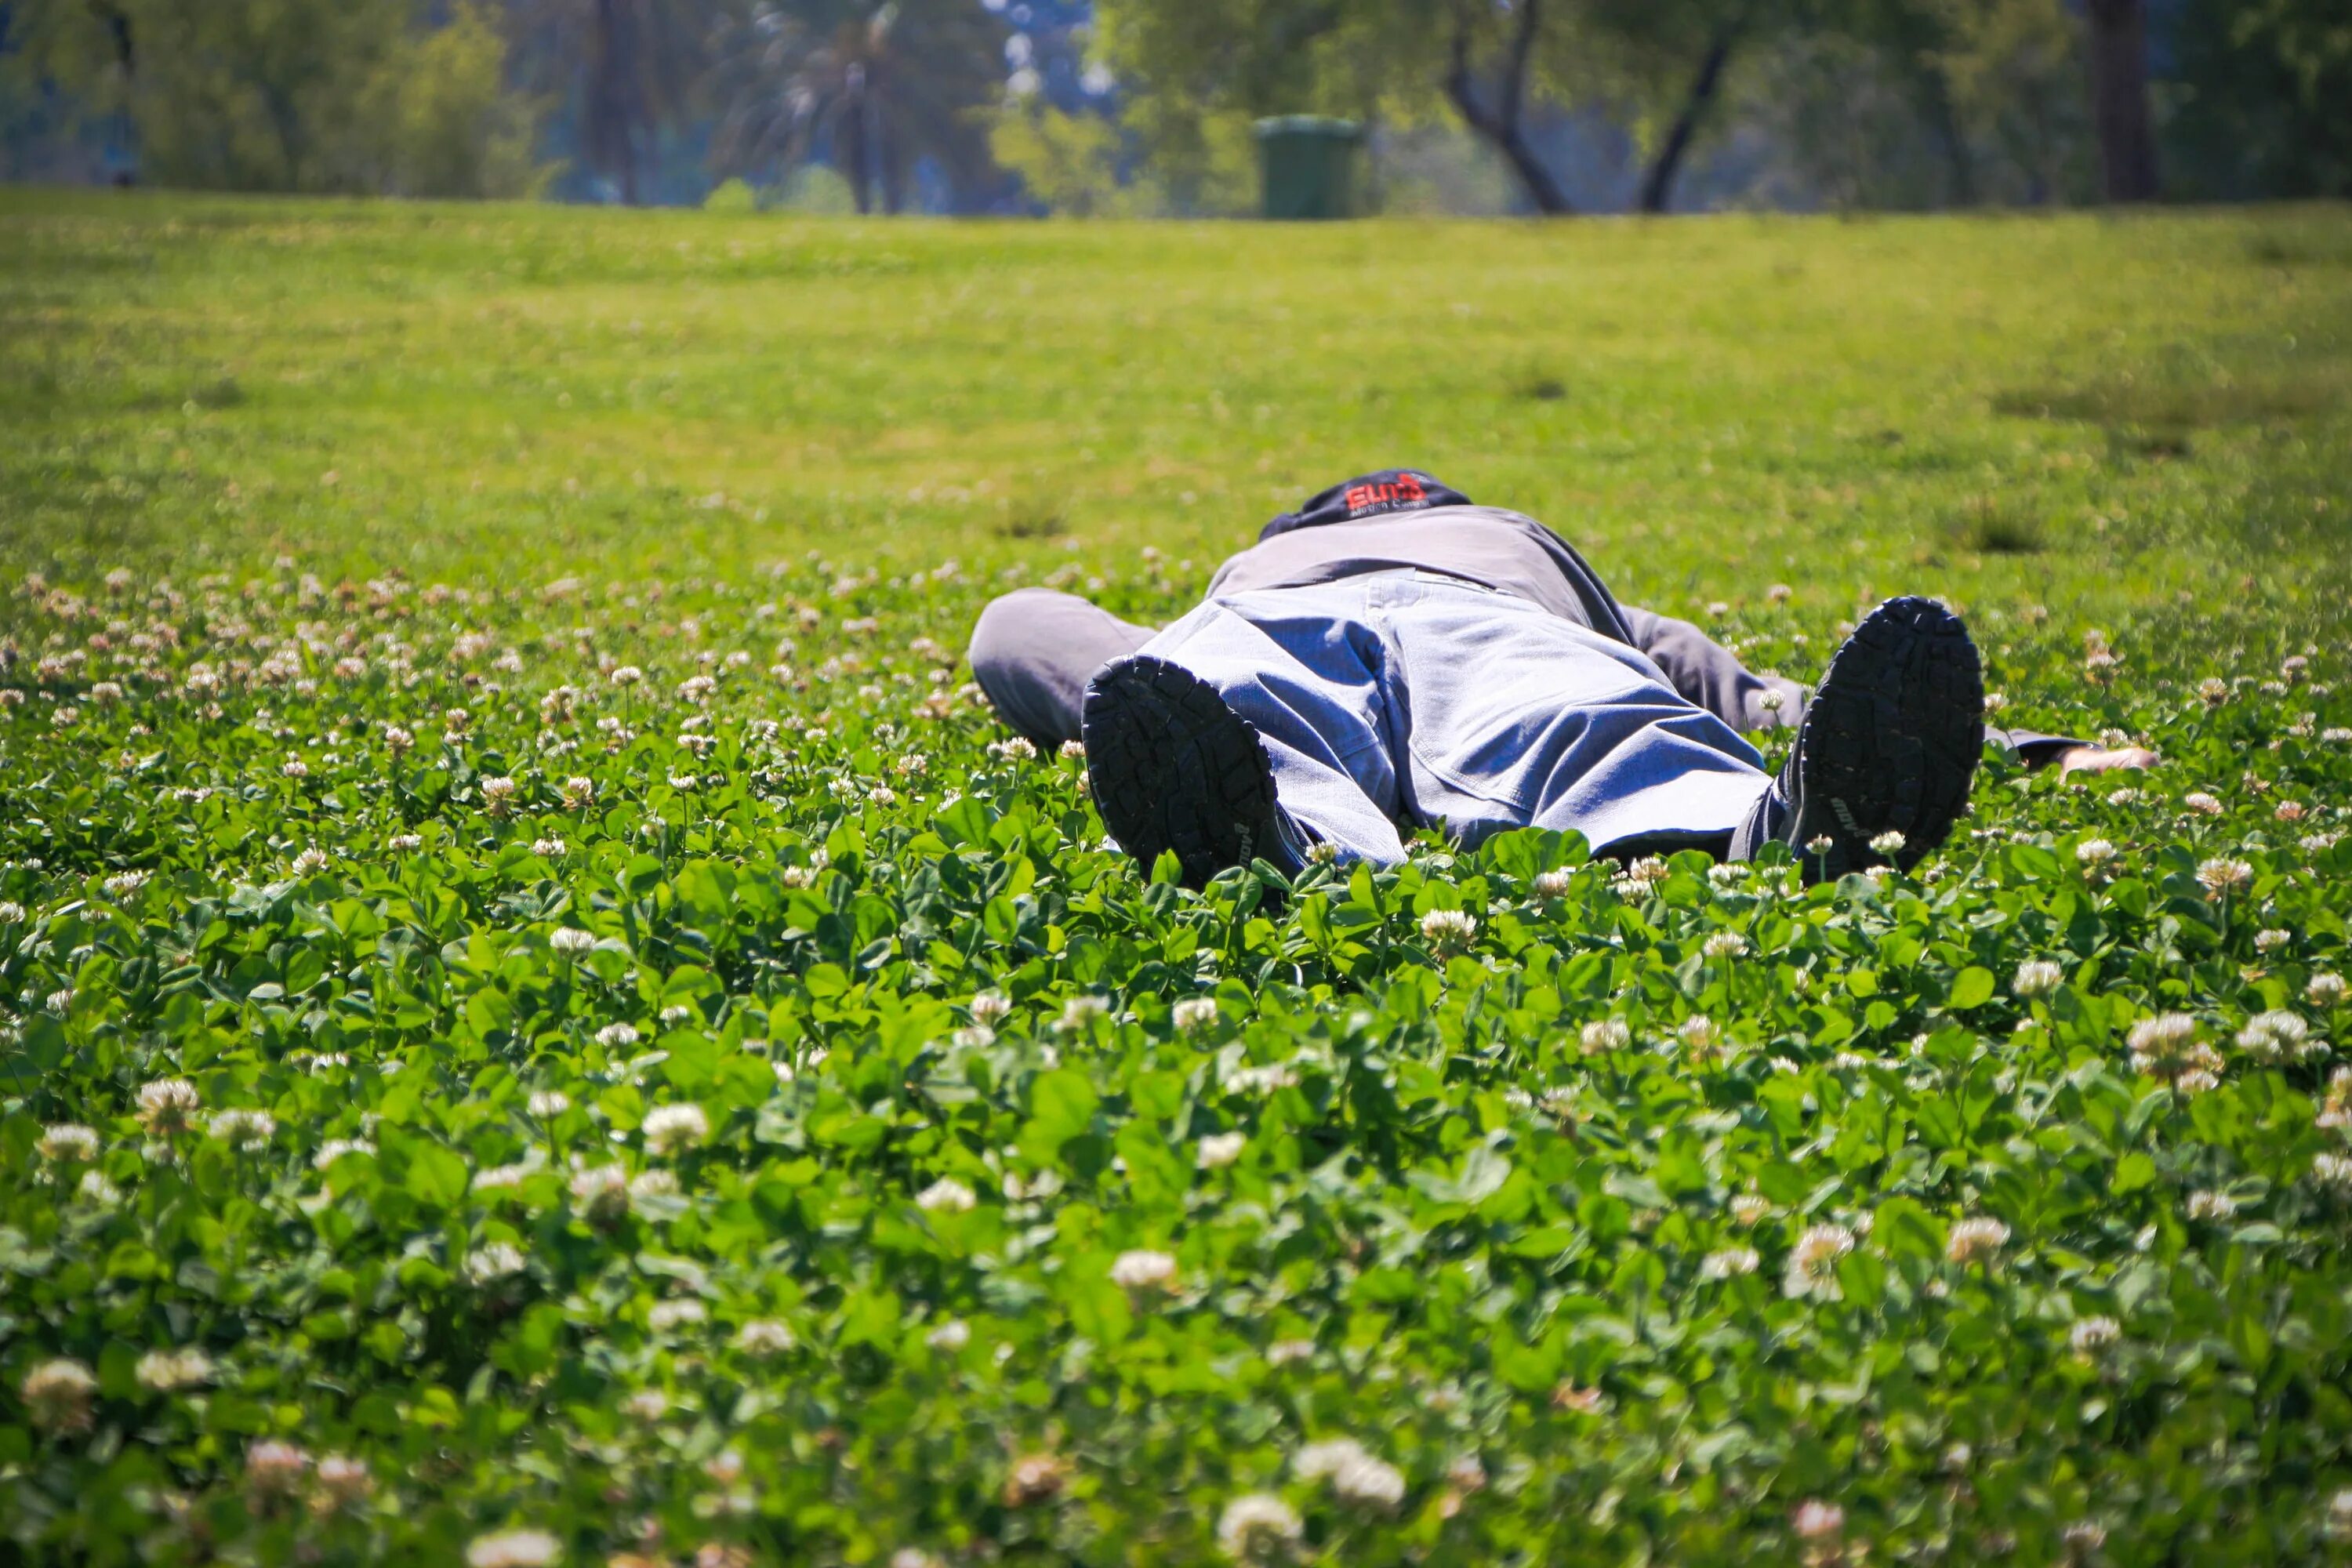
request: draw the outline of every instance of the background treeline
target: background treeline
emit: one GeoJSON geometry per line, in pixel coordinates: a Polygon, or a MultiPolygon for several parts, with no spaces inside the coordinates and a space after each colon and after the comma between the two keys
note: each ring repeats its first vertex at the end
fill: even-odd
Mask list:
{"type": "Polygon", "coordinates": [[[2352,6],[2340,0],[0,0],[0,176],[247,190],[777,205],[822,210],[1211,215],[1248,211],[1256,196],[1250,121],[1274,112],[1344,114],[1370,128],[1369,204],[1388,210],[1559,212],[1736,206],[1910,208],[2156,199],[2249,199],[2352,195],[2352,6]]]}

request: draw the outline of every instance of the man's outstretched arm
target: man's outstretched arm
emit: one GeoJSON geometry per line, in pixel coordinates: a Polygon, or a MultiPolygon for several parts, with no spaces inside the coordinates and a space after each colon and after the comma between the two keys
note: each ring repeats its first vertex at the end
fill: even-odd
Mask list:
{"type": "MultiPolygon", "coordinates": [[[[1747,669],[1736,656],[1691,623],[1629,605],[1621,608],[1636,647],[1652,658],[1683,697],[1743,733],[1798,724],[1802,715],[1807,693],[1801,684],[1777,676],[1759,676],[1747,669]]],[[[2075,738],[1989,727],[1986,735],[2030,769],[2058,763],[2063,773],[2147,768],[2158,759],[2143,747],[2103,748],[2075,738]]]]}
{"type": "Polygon", "coordinates": [[[1135,652],[1155,635],[1154,629],[1129,623],[1078,596],[1033,586],[1013,591],[989,603],[975,626],[967,652],[974,678],[1005,724],[1047,750],[1080,737],[1080,713],[1087,681],[1103,663],[1135,652]]]}

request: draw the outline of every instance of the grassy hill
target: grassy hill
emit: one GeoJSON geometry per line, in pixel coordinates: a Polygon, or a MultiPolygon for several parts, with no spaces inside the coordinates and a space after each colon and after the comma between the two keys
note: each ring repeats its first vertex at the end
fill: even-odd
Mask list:
{"type": "Polygon", "coordinates": [[[2050,218],[1275,226],[889,223],[0,193],[0,1532],[31,1561],[802,1563],[2309,1562],[2352,1542],[2352,1072],[2344,1068],[2352,722],[2345,656],[2352,484],[2352,215],[2339,209],[2050,218]],[[1427,837],[1406,866],[1174,888],[1109,849],[1074,759],[1026,754],[961,685],[963,632],[1005,584],[1058,582],[1140,617],[1173,616],[1264,517],[1348,473],[1403,461],[1554,522],[1633,601],[1702,619],[1759,667],[1813,676],[1858,605],[1905,590],[1964,605],[2011,720],[2156,746],[2158,770],[2071,784],[1988,761],[1971,820],[1919,874],[1803,889],[1790,864],[1595,863],[1574,837],[1517,834],[1467,854],[1427,837]]]}

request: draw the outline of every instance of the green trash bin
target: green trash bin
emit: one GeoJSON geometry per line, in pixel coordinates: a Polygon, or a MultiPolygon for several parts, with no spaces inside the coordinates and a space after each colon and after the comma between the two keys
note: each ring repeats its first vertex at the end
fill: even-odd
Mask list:
{"type": "Polygon", "coordinates": [[[1361,127],[1353,121],[1313,116],[1286,116],[1257,121],[1255,129],[1260,150],[1263,174],[1263,215],[1269,219],[1328,219],[1352,216],[1356,209],[1355,171],[1357,150],[1364,138],[1361,127]]]}

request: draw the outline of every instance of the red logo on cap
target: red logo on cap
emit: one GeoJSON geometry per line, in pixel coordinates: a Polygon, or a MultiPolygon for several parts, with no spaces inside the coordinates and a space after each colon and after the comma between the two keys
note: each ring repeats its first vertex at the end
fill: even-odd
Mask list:
{"type": "Polygon", "coordinates": [[[1350,519],[1403,505],[1418,504],[1426,500],[1426,491],[1419,476],[1405,471],[1391,480],[1352,486],[1343,493],[1343,501],[1350,519]]]}

